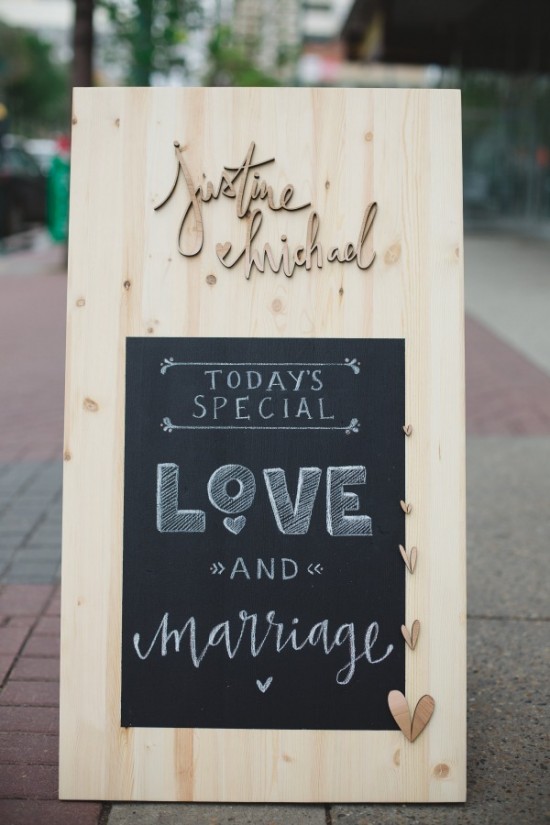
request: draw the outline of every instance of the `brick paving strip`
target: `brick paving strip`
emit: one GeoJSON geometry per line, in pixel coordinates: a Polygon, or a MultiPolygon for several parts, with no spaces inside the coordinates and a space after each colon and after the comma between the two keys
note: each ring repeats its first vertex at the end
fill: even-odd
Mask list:
{"type": "Polygon", "coordinates": [[[0,376],[1,398],[0,421],[0,462],[10,462],[51,460],[60,456],[62,447],[66,296],[67,278],[63,275],[29,275],[28,277],[0,276],[0,376]]]}
{"type": "Polygon", "coordinates": [[[542,370],[523,355],[491,332],[483,324],[466,316],[466,404],[467,434],[472,435],[550,435],[550,375],[542,370]]]}
{"type": "Polygon", "coordinates": [[[60,598],[58,584],[7,584],[0,588],[0,822],[5,825],[98,825],[103,807],[98,803],[58,801],[58,722],[60,598]]]}

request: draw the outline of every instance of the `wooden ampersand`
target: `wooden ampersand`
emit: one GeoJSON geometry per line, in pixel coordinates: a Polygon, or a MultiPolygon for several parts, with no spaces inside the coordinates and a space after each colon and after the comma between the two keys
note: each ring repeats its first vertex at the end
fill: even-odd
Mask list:
{"type": "Polygon", "coordinates": [[[410,742],[414,742],[427,725],[431,718],[435,707],[435,700],[429,695],[425,695],[421,697],[417,703],[411,720],[408,703],[404,695],[399,690],[392,690],[388,695],[388,705],[394,719],[404,735],[410,742]]]}
{"type": "Polygon", "coordinates": [[[401,625],[401,630],[404,640],[411,650],[415,649],[418,640],[420,629],[420,624],[419,620],[415,620],[412,625],[410,633],[406,625],[401,625]]]}
{"type": "Polygon", "coordinates": [[[408,553],[403,545],[399,545],[399,550],[409,572],[413,574],[416,566],[417,558],[417,548],[412,546],[410,553],[408,553]]]}

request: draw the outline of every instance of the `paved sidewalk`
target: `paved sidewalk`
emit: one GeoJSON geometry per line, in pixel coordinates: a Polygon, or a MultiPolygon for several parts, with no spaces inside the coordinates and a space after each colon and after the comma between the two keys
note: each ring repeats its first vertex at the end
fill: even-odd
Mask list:
{"type": "Polygon", "coordinates": [[[548,605],[550,506],[550,326],[531,331],[530,308],[550,305],[550,245],[478,235],[467,242],[467,380],[469,571],[469,799],[465,806],[318,805],[302,806],[143,805],[57,802],[57,738],[60,533],[65,281],[49,249],[0,258],[0,645],[0,824],[5,825],[177,825],[375,825],[379,823],[540,824],[550,821],[547,772],[548,638],[548,605]],[[490,262],[498,260],[501,291],[494,311],[495,272],[490,262]],[[524,281],[524,289],[515,289],[519,260],[524,281]]]}
{"type": "Polygon", "coordinates": [[[548,321],[550,302],[550,245],[548,241],[509,234],[473,234],[466,238],[466,308],[469,315],[482,323],[491,331],[525,356],[545,372],[550,374],[550,335],[548,321]]]}
{"type": "Polygon", "coordinates": [[[59,650],[59,586],[54,584],[44,585],[7,585],[0,593],[0,675],[3,681],[9,671],[9,677],[0,695],[0,763],[0,821],[6,825],[32,824],[55,825],[97,825],[101,812],[101,804],[57,802],[59,650]]]}

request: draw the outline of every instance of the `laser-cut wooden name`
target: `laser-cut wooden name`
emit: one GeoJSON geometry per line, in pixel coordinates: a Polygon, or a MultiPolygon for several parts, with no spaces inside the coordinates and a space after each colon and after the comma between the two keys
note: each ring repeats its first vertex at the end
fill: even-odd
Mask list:
{"type": "Polygon", "coordinates": [[[285,185],[278,196],[257,170],[276,161],[274,157],[264,160],[254,161],[255,142],[251,142],[243,161],[237,166],[224,166],[216,185],[208,179],[197,185],[184,158],[185,147],[174,141],[177,166],[174,181],[167,195],[154,209],[159,210],[171,200],[181,176],[189,198],[179,225],[177,237],[178,251],[183,257],[193,257],[201,253],[205,238],[203,204],[224,197],[235,200],[236,217],[247,222],[245,246],[239,251],[234,251],[231,241],[218,242],[215,247],[218,261],[229,270],[243,260],[245,276],[249,280],[254,269],[262,273],[268,268],[274,273],[283,272],[286,277],[291,278],[300,266],[309,271],[314,266],[321,270],[325,262],[350,263],[354,261],[359,269],[368,270],[374,262],[376,253],[366,247],[377,212],[377,202],[370,202],[365,208],[356,243],[346,242],[342,245],[329,246],[326,256],[319,240],[320,218],[316,210],[312,209],[308,218],[305,243],[298,245],[292,250],[285,234],[280,236],[281,244],[277,252],[268,241],[260,248],[253,245],[262,227],[264,215],[257,202],[264,201],[270,211],[296,212],[311,207],[311,201],[294,206],[295,187],[289,183],[285,185]],[[184,245],[183,236],[191,218],[194,222],[193,231],[194,242],[189,249],[184,245]]]}

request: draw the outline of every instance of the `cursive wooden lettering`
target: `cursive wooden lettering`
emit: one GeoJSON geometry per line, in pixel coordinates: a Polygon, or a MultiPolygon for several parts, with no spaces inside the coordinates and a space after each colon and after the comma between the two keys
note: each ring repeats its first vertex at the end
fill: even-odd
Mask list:
{"type": "MultiPolygon", "coordinates": [[[[280,236],[281,245],[277,252],[268,241],[260,249],[252,245],[263,224],[263,211],[253,204],[264,201],[270,211],[296,212],[307,208],[311,202],[292,205],[296,189],[289,183],[285,185],[277,198],[271,185],[255,170],[273,163],[275,159],[254,160],[255,143],[251,141],[243,161],[237,166],[223,166],[217,185],[206,179],[197,186],[184,157],[185,148],[174,142],[177,164],[176,174],[168,194],[154,209],[159,210],[172,198],[181,175],[184,182],[188,198],[178,229],[177,238],[178,252],[185,257],[194,257],[203,249],[205,234],[202,205],[222,197],[235,200],[236,217],[247,222],[245,245],[236,257],[231,257],[233,247],[230,241],[217,243],[215,249],[219,262],[227,269],[233,268],[239,261],[243,260],[246,280],[250,278],[254,269],[263,274],[268,267],[273,273],[281,272],[290,279],[298,266],[310,271],[314,266],[322,270],[324,259],[323,248],[319,239],[320,219],[316,209],[310,212],[307,225],[305,244],[298,244],[292,252],[286,233],[280,236]],[[185,230],[194,239],[189,248],[184,245],[185,230]],[[192,216],[194,226],[187,228],[192,216]]],[[[376,255],[373,249],[368,253],[367,244],[377,212],[377,202],[372,202],[365,208],[356,246],[350,242],[329,247],[326,261],[344,264],[355,260],[359,269],[366,270],[373,265],[376,255]]]]}
{"type": "Polygon", "coordinates": [[[369,269],[375,261],[376,253],[373,251],[371,256],[368,262],[364,262],[362,257],[363,249],[372,228],[377,212],[378,207],[376,202],[372,202],[366,207],[359,235],[357,258],[357,265],[360,269],[365,270],[369,269]]]}
{"type": "Polygon", "coordinates": [[[251,203],[257,199],[267,199],[267,204],[272,211],[296,211],[309,207],[310,201],[294,207],[290,205],[294,192],[294,187],[288,183],[281,192],[278,206],[272,187],[262,180],[258,173],[254,173],[252,187],[247,191],[250,170],[273,163],[275,159],[271,158],[261,161],[253,162],[255,143],[251,142],[244,159],[238,167],[224,166],[216,188],[211,181],[195,186],[193,179],[184,157],[184,149],[175,141],[175,153],[178,164],[174,181],[167,195],[154,209],[159,210],[170,200],[175,191],[181,174],[184,181],[189,199],[178,228],[178,250],[184,257],[194,257],[202,250],[204,239],[204,229],[202,211],[202,204],[217,199],[221,196],[236,199],[236,216],[241,219],[247,216],[251,203]],[[189,251],[182,247],[182,237],[188,219],[191,214],[194,218],[194,232],[197,236],[195,243],[189,251]]]}

